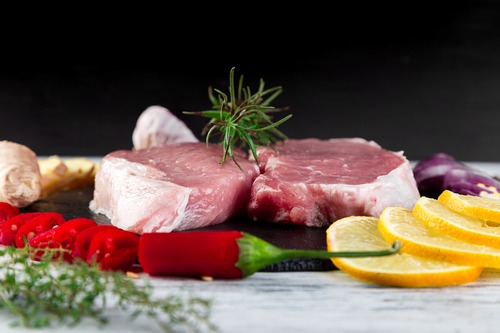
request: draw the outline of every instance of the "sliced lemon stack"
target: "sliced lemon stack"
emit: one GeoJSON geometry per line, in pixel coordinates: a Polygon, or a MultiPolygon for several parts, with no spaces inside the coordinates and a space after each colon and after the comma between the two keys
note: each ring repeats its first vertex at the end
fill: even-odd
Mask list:
{"type": "Polygon", "coordinates": [[[427,258],[437,260],[441,260],[466,265],[472,265],[480,267],[500,268],[500,249],[478,244],[466,242],[456,237],[452,234],[441,232],[436,229],[427,227],[422,221],[415,217],[411,210],[400,207],[389,207],[384,210],[379,219],[378,228],[386,241],[390,242],[397,239],[402,242],[402,251],[427,258]]]}
{"type": "Polygon", "coordinates": [[[445,189],[438,198],[438,200],[451,210],[464,215],[476,217],[485,220],[500,223],[500,200],[493,198],[482,197],[476,196],[459,194],[445,189]]]}
{"type": "MultiPolygon", "coordinates": [[[[342,271],[362,280],[384,285],[403,287],[433,287],[457,285],[472,282],[479,277],[483,269],[479,267],[454,264],[450,262],[429,259],[406,253],[399,253],[393,255],[378,257],[354,258],[332,258],[332,262],[342,271]]],[[[327,246],[329,251],[376,251],[389,248],[390,244],[383,238],[378,228],[379,219],[374,217],[352,216],[339,219],[327,229],[327,246]]]]}
{"type": "Polygon", "coordinates": [[[387,207],[378,219],[365,217],[353,216],[342,219],[332,224],[327,231],[327,242],[329,250],[357,250],[370,249],[379,250],[398,239],[403,244],[400,254],[384,257],[358,258],[333,258],[333,262],[339,269],[360,279],[386,285],[411,287],[456,285],[474,281],[479,277],[483,268],[500,269],[500,200],[491,198],[459,194],[445,189],[437,200],[421,196],[412,210],[401,207],[387,207]]]}
{"type": "MultiPolygon", "coordinates": [[[[497,248],[500,248],[500,232],[499,223],[487,220],[473,216],[451,210],[448,205],[457,206],[453,203],[457,200],[462,200],[458,194],[453,193],[450,198],[448,194],[444,195],[449,198],[443,203],[440,199],[436,200],[431,198],[421,197],[416,203],[413,209],[413,215],[420,221],[428,227],[453,236],[467,242],[481,245],[485,245],[497,248]]],[[[500,204],[500,200],[494,198],[493,200],[500,204]]],[[[442,194],[439,198],[443,198],[442,194]]]]}

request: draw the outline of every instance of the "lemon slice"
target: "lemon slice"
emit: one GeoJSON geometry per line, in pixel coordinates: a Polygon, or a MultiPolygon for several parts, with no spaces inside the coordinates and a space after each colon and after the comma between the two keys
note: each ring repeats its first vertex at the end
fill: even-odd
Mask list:
{"type": "MultiPolygon", "coordinates": [[[[384,285],[402,287],[432,287],[458,285],[472,282],[480,276],[482,269],[478,267],[457,265],[449,262],[432,260],[405,253],[399,253],[393,255],[378,257],[354,258],[332,258],[332,262],[340,270],[363,281],[384,285]]],[[[329,251],[375,251],[387,249],[391,245],[384,240],[377,227],[378,219],[374,217],[358,216],[352,216],[340,219],[333,223],[327,230],[327,247],[329,251]]]]}
{"type": "Polygon", "coordinates": [[[493,198],[470,195],[459,194],[445,189],[438,198],[438,200],[451,210],[464,215],[473,216],[481,219],[500,223],[500,200],[493,198]]]}
{"type": "Polygon", "coordinates": [[[449,209],[443,204],[437,200],[425,197],[420,197],[415,204],[412,211],[415,217],[428,227],[443,232],[471,243],[485,245],[497,248],[500,248],[500,225],[495,222],[492,224],[489,222],[475,217],[457,213],[449,209]]]}
{"type": "Polygon", "coordinates": [[[386,242],[392,242],[399,239],[402,243],[402,251],[427,258],[437,260],[449,261],[458,264],[494,268],[500,268],[500,250],[489,246],[469,243],[445,233],[440,232],[426,226],[412,214],[411,210],[401,207],[386,207],[380,217],[378,228],[386,242]]]}

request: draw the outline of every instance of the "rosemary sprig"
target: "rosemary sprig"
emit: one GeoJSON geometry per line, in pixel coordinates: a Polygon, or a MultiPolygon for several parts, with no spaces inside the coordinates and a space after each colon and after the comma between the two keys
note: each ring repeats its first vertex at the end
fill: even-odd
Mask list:
{"type": "Polygon", "coordinates": [[[278,86],[273,88],[265,89],[265,83],[261,78],[257,93],[252,93],[249,87],[243,87],[243,75],[241,75],[236,90],[234,77],[235,67],[230,69],[229,84],[229,94],[224,93],[220,90],[209,87],[209,98],[212,104],[212,109],[203,111],[193,112],[184,111],[184,113],[210,118],[210,120],[203,129],[202,135],[206,137],[207,145],[213,135],[219,134],[219,140],[223,148],[223,156],[220,163],[225,163],[230,156],[239,167],[234,155],[235,146],[241,149],[248,147],[257,162],[256,146],[270,146],[274,148],[274,144],[288,138],[277,127],[290,118],[291,114],[273,123],[273,113],[289,110],[285,108],[275,108],[269,104],[282,93],[282,87],[278,86]]]}
{"type": "Polygon", "coordinates": [[[194,332],[200,332],[204,328],[215,331],[217,327],[210,321],[211,301],[186,294],[169,295],[163,298],[156,298],[152,296],[153,289],[147,280],[131,278],[123,272],[102,271],[95,265],[89,265],[83,262],[67,263],[62,260],[61,250],[55,249],[46,250],[40,261],[31,260],[30,248],[0,247],[0,308],[8,311],[18,318],[12,322],[12,326],[22,326],[32,328],[50,327],[55,324],[71,326],[77,325],[85,318],[93,319],[100,327],[109,322],[105,312],[117,309],[130,312],[131,320],[143,315],[155,320],[165,332],[174,332],[179,329],[187,329],[194,332]]]}

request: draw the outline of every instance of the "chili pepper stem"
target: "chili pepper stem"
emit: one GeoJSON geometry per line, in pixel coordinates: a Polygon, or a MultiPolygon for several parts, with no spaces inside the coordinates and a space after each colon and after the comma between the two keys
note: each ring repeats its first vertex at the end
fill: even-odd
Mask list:
{"type": "Polygon", "coordinates": [[[242,237],[237,240],[240,251],[238,262],[236,264],[242,271],[244,277],[252,274],[267,266],[280,262],[287,259],[300,258],[309,258],[328,259],[336,257],[348,257],[350,258],[363,257],[384,256],[394,254],[400,251],[401,245],[400,241],[395,241],[390,248],[378,251],[339,251],[333,252],[317,250],[284,249],[275,246],[257,237],[243,232],[242,237]]]}

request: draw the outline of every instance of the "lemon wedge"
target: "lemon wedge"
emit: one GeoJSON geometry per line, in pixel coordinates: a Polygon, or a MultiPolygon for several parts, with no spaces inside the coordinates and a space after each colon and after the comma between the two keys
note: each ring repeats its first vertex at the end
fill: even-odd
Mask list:
{"type": "MultiPolygon", "coordinates": [[[[353,258],[332,258],[332,262],[340,270],[354,277],[364,281],[383,285],[399,287],[434,287],[458,285],[474,281],[480,276],[483,269],[479,267],[459,265],[448,262],[423,258],[406,253],[400,253],[392,255],[379,257],[353,258]]],[[[351,216],[337,220],[326,230],[328,251],[375,251],[387,249],[390,245],[382,236],[378,229],[378,218],[363,216],[351,216]]]]}
{"type": "Polygon", "coordinates": [[[493,198],[483,197],[471,195],[458,194],[449,190],[444,190],[437,199],[451,210],[461,214],[476,217],[485,220],[500,223],[500,200],[493,198]]]}
{"type": "Polygon", "coordinates": [[[415,255],[435,260],[440,260],[452,262],[458,264],[494,268],[500,268],[500,249],[494,248],[489,246],[469,243],[450,235],[428,227],[415,217],[411,210],[401,207],[386,207],[382,213],[378,224],[378,228],[386,242],[391,242],[398,240],[402,242],[402,251],[415,255]]]}
{"type": "Polygon", "coordinates": [[[456,237],[470,243],[486,245],[491,247],[500,248],[500,224],[494,222],[490,222],[473,216],[460,214],[449,209],[442,203],[435,199],[425,197],[421,197],[417,201],[412,210],[414,216],[428,227],[456,237]]]}

